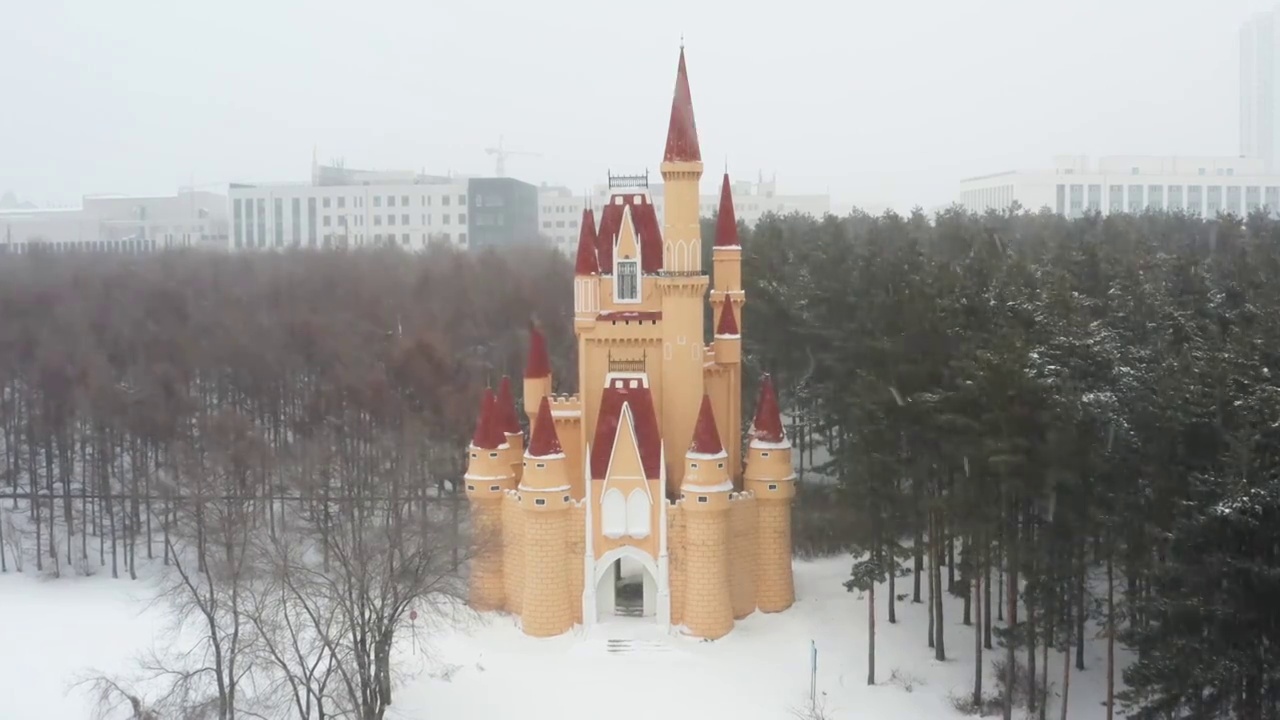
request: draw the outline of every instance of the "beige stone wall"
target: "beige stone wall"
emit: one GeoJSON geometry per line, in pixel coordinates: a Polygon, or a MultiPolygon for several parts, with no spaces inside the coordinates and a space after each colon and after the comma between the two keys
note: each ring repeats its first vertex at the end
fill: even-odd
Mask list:
{"type": "Polygon", "coordinates": [[[685,506],[685,533],[683,570],[685,578],[683,624],[691,634],[700,637],[715,639],[727,634],[733,628],[733,610],[730,591],[729,568],[729,514],[727,506],[724,510],[712,510],[704,509],[690,510],[685,506]]]}
{"type": "Polygon", "coordinates": [[[502,529],[503,507],[503,495],[491,499],[475,500],[471,504],[472,556],[470,570],[469,600],[472,607],[481,611],[503,609],[505,592],[503,581],[503,536],[502,529]]]}
{"type": "Polygon", "coordinates": [[[744,618],[756,609],[757,512],[757,499],[746,493],[731,498],[729,517],[729,570],[733,615],[735,619],[744,618]]]}
{"type": "Polygon", "coordinates": [[[506,611],[520,615],[523,606],[524,576],[524,551],[525,541],[523,508],[517,501],[517,497],[513,492],[504,497],[502,508],[503,540],[503,580],[506,611]]]}
{"type": "Polygon", "coordinates": [[[684,516],[681,504],[668,505],[667,513],[668,535],[668,562],[671,620],[673,626],[682,625],[684,617],[685,573],[684,563],[686,538],[684,516]]]}
{"type": "Polygon", "coordinates": [[[583,623],[582,610],[583,578],[583,558],[585,551],[585,503],[576,503],[570,509],[567,530],[567,547],[568,581],[565,590],[568,594],[567,601],[571,609],[574,622],[579,624],[583,623]]]}
{"type": "Polygon", "coordinates": [[[790,502],[786,500],[757,500],[758,518],[758,541],[759,555],[757,561],[757,605],[762,612],[777,612],[787,609],[793,604],[795,596],[792,571],[790,502]]]}
{"type": "Polygon", "coordinates": [[[524,593],[521,613],[523,632],[534,637],[547,637],[562,634],[573,627],[573,615],[566,588],[569,583],[568,536],[571,508],[564,507],[553,510],[524,509],[525,562],[524,567],[524,593]]]}

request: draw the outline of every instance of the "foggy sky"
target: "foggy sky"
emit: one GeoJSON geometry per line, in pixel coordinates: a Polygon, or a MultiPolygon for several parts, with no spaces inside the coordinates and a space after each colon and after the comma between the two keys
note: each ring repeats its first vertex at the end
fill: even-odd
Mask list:
{"type": "Polygon", "coordinates": [[[613,171],[658,170],[680,39],[683,34],[709,193],[727,159],[731,176],[744,179],[776,172],[783,192],[831,192],[839,207],[850,202],[932,206],[953,201],[959,178],[1018,167],[1045,167],[1054,154],[1236,154],[1238,150],[1238,29],[1252,12],[1274,7],[1274,0],[888,0],[696,1],[692,0],[556,1],[225,0],[209,1],[0,0],[0,187],[39,204],[74,204],[85,193],[168,194],[180,185],[306,179],[314,145],[322,162],[341,155],[351,167],[491,174],[494,159],[483,152],[503,134],[509,148],[539,151],[542,157],[510,157],[508,175],[586,189],[613,171]]]}

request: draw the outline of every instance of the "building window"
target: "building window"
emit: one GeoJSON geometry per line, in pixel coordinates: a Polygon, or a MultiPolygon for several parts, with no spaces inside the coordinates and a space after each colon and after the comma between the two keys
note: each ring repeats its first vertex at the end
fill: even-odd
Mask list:
{"type": "Polygon", "coordinates": [[[345,196],[341,196],[337,198],[337,207],[341,209],[345,207],[345,196]]]}
{"type": "Polygon", "coordinates": [[[381,196],[375,195],[374,194],[373,198],[374,204],[373,202],[374,207],[381,207],[381,196]]]}
{"type": "Polygon", "coordinates": [[[275,198],[273,204],[274,234],[275,247],[283,247],[284,243],[284,223],[283,198],[275,198]]]}
{"type": "Polygon", "coordinates": [[[382,216],[377,214],[373,216],[375,226],[382,226],[382,216]]]}
{"type": "Polygon", "coordinates": [[[409,197],[410,196],[404,195],[401,198],[401,205],[404,207],[409,207],[410,204],[409,197]]]}
{"type": "Polygon", "coordinates": [[[466,214],[464,213],[459,213],[458,218],[458,223],[461,224],[465,224],[466,222],[466,214]]]}
{"type": "Polygon", "coordinates": [[[442,198],[442,205],[447,206],[449,206],[451,197],[448,195],[443,195],[442,198]]]}
{"type": "Polygon", "coordinates": [[[1056,212],[1059,214],[1065,214],[1065,208],[1066,184],[1058,184],[1056,188],[1056,212]]]}
{"type": "Polygon", "coordinates": [[[1227,198],[1225,210],[1228,214],[1241,215],[1241,186],[1231,186],[1227,188],[1227,198]]]}
{"type": "Polygon", "coordinates": [[[1219,186],[1210,186],[1208,188],[1205,215],[1210,217],[1216,216],[1222,208],[1222,188],[1219,186]]]}
{"type": "Polygon", "coordinates": [[[639,301],[638,276],[638,262],[634,260],[618,260],[617,265],[617,285],[616,298],[621,301],[639,301]]]}
{"type": "Polygon", "coordinates": [[[442,214],[442,220],[443,224],[451,224],[451,214],[442,214]]]}
{"type": "Polygon", "coordinates": [[[1123,186],[1117,185],[1112,185],[1109,189],[1109,212],[1118,213],[1123,211],[1123,186]]]}
{"type": "Polygon", "coordinates": [[[1280,187],[1274,186],[1269,186],[1265,188],[1265,205],[1272,215],[1280,213],[1280,187]]]}
{"type": "Polygon", "coordinates": [[[708,501],[708,496],[702,495],[698,496],[697,497],[697,502],[700,503],[707,503],[708,501]]]}
{"type": "Polygon", "coordinates": [[[1070,211],[1072,217],[1078,217],[1083,214],[1084,204],[1084,190],[1083,185],[1073,183],[1070,187],[1070,211]]]}
{"type": "Polygon", "coordinates": [[[466,195],[461,193],[458,197],[458,205],[464,207],[465,207],[466,203],[466,195]]]}
{"type": "Polygon", "coordinates": [[[256,200],[257,206],[257,227],[258,247],[265,248],[267,244],[266,219],[266,213],[265,198],[260,198],[256,200]]]}
{"type": "Polygon", "coordinates": [[[458,243],[461,244],[465,244],[467,241],[467,235],[465,232],[459,234],[458,243]]]}
{"type": "Polygon", "coordinates": [[[408,245],[410,241],[410,237],[409,233],[403,233],[401,237],[402,244],[408,245]]]}
{"type": "Polygon", "coordinates": [[[546,504],[546,499],[544,498],[536,498],[535,501],[535,505],[540,506],[545,506],[546,504]]]}
{"type": "Polygon", "coordinates": [[[391,208],[396,206],[396,197],[392,195],[387,196],[387,207],[391,208]]]}
{"type": "Polygon", "coordinates": [[[237,250],[243,246],[243,236],[242,217],[243,213],[242,204],[242,200],[237,198],[233,201],[234,245],[237,250]]]}
{"type": "Polygon", "coordinates": [[[1139,173],[1139,167],[1135,166],[1131,167],[1131,174],[1134,175],[1138,175],[1139,173]]]}
{"type": "Polygon", "coordinates": [[[1101,198],[1102,186],[1099,184],[1092,184],[1088,186],[1088,194],[1087,209],[1091,212],[1100,212],[1102,208],[1101,198]]]}
{"type": "Polygon", "coordinates": [[[772,491],[776,491],[778,489],[778,485],[773,483],[772,483],[768,485],[768,490],[772,491]]]}
{"type": "Polygon", "coordinates": [[[1143,186],[1139,185],[1128,185],[1128,203],[1130,212],[1136,214],[1141,213],[1144,207],[1143,194],[1143,186]]]}
{"type": "Polygon", "coordinates": [[[388,214],[386,224],[392,226],[396,224],[396,214],[388,214]]]}
{"type": "Polygon", "coordinates": [[[1192,213],[1199,215],[1204,215],[1203,200],[1203,186],[1197,185],[1193,185],[1187,187],[1187,210],[1192,213]]]}
{"type": "Polygon", "coordinates": [[[1257,186],[1251,186],[1246,188],[1245,194],[1246,212],[1251,213],[1261,208],[1261,188],[1257,186]]]}
{"type": "Polygon", "coordinates": [[[317,216],[316,198],[311,196],[308,200],[308,215],[307,219],[308,233],[308,243],[310,247],[315,247],[317,243],[317,224],[316,220],[317,216]]]}
{"type": "Polygon", "coordinates": [[[296,246],[301,244],[301,198],[292,198],[291,203],[291,224],[292,228],[291,237],[292,243],[296,246]]]}
{"type": "Polygon", "coordinates": [[[1154,210],[1164,210],[1164,187],[1161,185],[1149,185],[1147,188],[1147,206],[1154,210]]]}
{"type": "Polygon", "coordinates": [[[331,226],[331,216],[325,215],[323,218],[323,227],[327,227],[331,226]]]}
{"type": "Polygon", "coordinates": [[[490,489],[491,492],[496,492],[501,490],[501,486],[499,485],[491,485],[489,489],[490,489]]]}
{"type": "Polygon", "coordinates": [[[330,208],[331,206],[331,200],[328,196],[323,198],[323,203],[322,203],[324,208],[330,208]]]}
{"type": "Polygon", "coordinates": [[[409,214],[402,214],[401,219],[401,224],[406,226],[410,224],[410,218],[409,214]]]}
{"type": "Polygon", "coordinates": [[[1168,209],[1173,212],[1184,210],[1183,199],[1183,187],[1179,185],[1168,186],[1168,209]]]}

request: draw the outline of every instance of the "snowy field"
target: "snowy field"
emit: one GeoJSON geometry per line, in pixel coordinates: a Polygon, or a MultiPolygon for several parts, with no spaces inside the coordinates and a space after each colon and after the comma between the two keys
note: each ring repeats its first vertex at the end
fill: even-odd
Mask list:
{"type": "MultiPolygon", "coordinates": [[[[866,601],[842,589],[851,561],[836,558],[795,563],[798,603],[787,612],[773,615],[756,614],[738,623],[731,635],[711,643],[663,633],[641,618],[631,618],[545,641],[523,637],[510,617],[490,614],[471,618],[463,628],[434,634],[429,648],[408,640],[398,653],[403,676],[388,718],[514,718],[536,716],[571,720],[734,717],[738,720],[792,719],[808,703],[810,640],[817,642],[819,687],[828,718],[962,718],[952,707],[950,696],[969,693],[973,682],[973,630],[961,624],[961,602],[947,597],[947,663],[937,663],[925,642],[925,606],[899,602],[899,623],[890,626],[885,616],[885,592],[877,592],[878,687],[866,687],[866,601]],[[888,680],[894,671],[912,680],[911,690],[888,680]]],[[[154,642],[165,642],[162,607],[149,605],[151,583],[98,577],[43,580],[31,574],[0,574],[0,614],[6,619],[0,638],[0,714],[2,720],[84,720],[90,716],[87,696],[68,686],[90,668],[110,672],[127,671],[131,658],[154,642]]],[[[1071,671],[1070,718],[1099,718],[1105,686],[1105,641],[1093,639],[1086,647],[1086,672],[1071,671]]],[[[1051,717],[1058,717],[1062,655],[1050,653],[1051,717]]],[[[983,683],[988,691],[996,685],[989,671],[983,683]]],[[[997,651],[986,651],[988,668],[997,651]]]]}

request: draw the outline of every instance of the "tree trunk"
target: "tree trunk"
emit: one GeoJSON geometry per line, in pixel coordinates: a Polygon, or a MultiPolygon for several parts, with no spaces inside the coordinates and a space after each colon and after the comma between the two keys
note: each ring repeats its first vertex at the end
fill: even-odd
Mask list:
{"type": "MultiPolygon", "coordinates": [[[[936,555],[930,546],[928,553],[928,566],[925,570],[928,595],[927,599],[928,621],[928,644],[929,648],[935,648],[936,618],[934,600],[935,591],[933,567],[936,563],[936,555]]],[[[927,511],[926,520],[930,525],[929,532],[932,544],[932,511],[927,511]]]]}
{"type": "Polygon", "coordinates": [[[924,564],[923,559],[923,533],[922,522],[918,507],[919,499],[917,496],[917,509],[915,519],[915,530],[913,550],[913,593],[912,602],[917,604],[922,602],[921,593],[921,576],[924,564]]]}
{"type": "Polygon", "coordinates": [[[1085,622],[1087,617],[1086,608],[1086,585],[1087,565],[1085,561],[1085,550],[1083,543],[1080,549],[1079,568],[1077,584],[1075,636],[1076,654],[1075,661],[1077,670],[1085,671],[1084,647],[1085,622]]]}
{"type": "MultiPolygon", "coordinates": [[[[945,631],[943,607],[943,594],[940,590],[942,584],[941,569],[935,561],[933,569],[934,575],[934,591],[933,595],[937,620],[933,625],[936,629],[935,658],[939,661],[946,661],[945,642],[945,631]]],[[[934,549],[937,555],[941,555],[942,549],[941,538],[939,537],[931,541],[936,543],[934,549]]],[[[934,531],[942,526],[942,519],[938,516],[933,526],[934,531]]],[[[941,510],[937,514],[941,516],[941,510]]]]}
{"type": "Polygon", "coordinates": [[[1069,691],[1070,671],[1071,667],[1070,656],[1070,650],[1072,634],[1072,624],[1068,622],[1065,629],[1067,636],[1065,642],[1065,651],[1063,657],[1063,674],[1062,697],[1060,720],[1067,720],[1069,691]]]}
{"type": "Polygon", "coordinates": [[[982,615],[983,645],[986,650],[993,650],[991,628],[992,620],[991,607],[992,601],[991,578],[991,545],[987,541],[982,549],[983,569],[982,588],[983,592],[982,605],[982,615]]]}
{"type": "Polygon", "coordinates": [[[979,573],[973,572],[973,601],[976,605],[974,615],[975,620],[974,631],[974,638],[975,664],[973,706],[976,712],[981,712],[982,702],[983,658],[983,651],[982,590],[983,584],[979,573]]]}
{"type": "Polygon", "coordinates": [[[1108,541],[1108,547],[1106,568],[1107,576],[1107,669],[1105,705],[1106,709],[1106,720],[1113,720],[1114,711],[1115,689],[1114,685],[1115,673],[1114,585],[1112,548],[1108,541]]]}
{"type": "Polygon", "coordinates": [[[875,582],[870,582],[868,593],[868,667],[867,684],[871,686],[875,685],[875,642],[876,638],[875,631],[875,582]]]}
{"type": "MultiPolygon", "coordinates": [[[[896,624],[896,573],[897,569],[896,554],[892,560],[890,570],[888,577],[888,622],[891,624],[896,624]]],[[[896,544],[892,547],[896,548],[896,544]]]]}
{"type": "MultiPolygon", "coordinates": [[[[1001,539],[1005,542],[1013,541],[1008,554],[1007,563],[1009,575],[1008,582],[1004,581],[1004,571],[1000,573],[1002,590],[1007,591],[1005,595],[1005,604],[1008,620],[1007,626],[1011,631],[1017,626],[1017,551],[1016,538],[1010,538],[1007,534],[1001,539]]],[[[1002,711],[1003,720],[1013,720],[1013,696],[1018,680],[1016,676],[1016,645],[1011,636],[1006,646],[1005,688],[1002,711]]],[[[1016,529],[1016,524],[1009,529],[1016,529]]]]}

